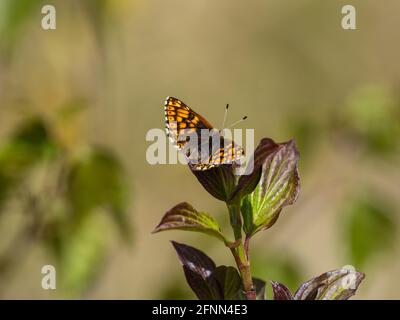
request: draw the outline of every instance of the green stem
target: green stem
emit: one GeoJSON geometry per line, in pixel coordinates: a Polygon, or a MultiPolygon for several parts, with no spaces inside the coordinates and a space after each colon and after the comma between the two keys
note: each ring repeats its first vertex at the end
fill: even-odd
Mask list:
{"type": "Polygon", "coordinates": [[[248,244],[246,242],[246,249],[243,242],[242,237],[242,221],[240,211],[240,202],[236,202],[228,205],[229,212],[230,216],[230,221],[233,231],[235,239],[236,246],[231,248],[230,248],[232,253],[234,257],[238,268],[241,275],[243,287],[245,293],[248,300],[256,300],[256,295],[253,284],[250,267],[250,262],[248,259],[248,255],[247,248],[248,244]]]}

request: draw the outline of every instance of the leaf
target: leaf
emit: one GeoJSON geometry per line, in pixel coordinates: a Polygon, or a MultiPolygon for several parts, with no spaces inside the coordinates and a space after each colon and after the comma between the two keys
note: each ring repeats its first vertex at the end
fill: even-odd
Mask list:
{"type": "Polygon", "coordinates": [[[284,285],[278,282],[274,281],[270,281],[272,286],[273,294],[273,300],[293,300],[293,297],[289,289],[284,285]]]}
{"type": "Polygon", "coordinates": [[[77,160],[71,167],[68,179],[68,185],[67,196],[75,214],[84,215],[94,209],[103,207],[108,210],[121,231],[122,235],[129,239],[130,233],[129,224],[127,220],[128,192],[129,188],[123,168],[116,157],[108,151],[100,148],[93,148],[83,157],[77,160]]]}
{"type": "Polygon", "coordinates": [[[14,188],[17,187],[31,169],[39,162],[45,159],[51,159],[56,154],[57,148],[49,133],[45,123],[40,118],[34,117],[24,121],[3,144],[0,149],[0,207],[6,201],[10,191],[14,188]]]}
{"type": "Polygon", "coordinates": [[[210,285],[210,282],[215,279],[210,280],[204,278],[199,274],[189,268],[188,266],[184,265],[183,268],[186,280],[190,287],[197,297],[198,299],[203,300],[218,300],[222,299],[219,289],[218,284],[216,283],[210,285]]]}
{"type": "Polygon", "coordinates": [[[302,284],[295,294],[294,299],[297,300],[347,300],[353,295],[354,295],[365,275],[363,273],[348,269],[343,268],[324,273],[317,277],[313,278],[302,284]]]}
{"type": "Polygon", "coordinates": [[[182,202],[171,209],[164,215],[161,221],[158,225],[153,232],[154,233],[167,230],[179,229],[182,230],[195,231],[205,233],[216,237],[225,242],[225,238],[221,232],[218,222],[210,215],[206,213],[196,211],[191,205],[185,202],[182,202]]]}
{"type": "Polygon", "coordinates": [[[177,253],[183,268],[187,282],[198,298],[202,300],[211,299],[221,299],[220,287],[214,277],[211,277],[216,267],[215,263],[205,254],[199,250],[187,245],[171,241],[177,253]]]}
{"type": "Polygon", "coordinates": [[[344,226],[344,237],[346,241],[347,250],[353,264],[359,267],[363,266],[379,253],[390,247],[395,243],[396,227],[396,222],[391,212],[394,212],[388,201],[380,197],[376,196],[376,192],[370,192],[369,194],[355,198],[350,206],[345,213],[344,226]],[[370,235],[379,235],[377,238],[370,235]]]}
{"type": "Polygon", "coordinates": [[[83,217],[78,222],[65,229],[59,243],[60,249],[57,256],[57,264],[60,268],[60,282],[63,293],[70,297],[74,297],[78,294],[82,293],[95,279],[99,271],[105,256],[110,232],[109,227],[109,220],[106,215],[94,211],[83,217]]]}
{"type": "Polygon", "coordinates": [[[227,202],[228,201],[233,190],[235,188],[236,178],[234,174],[232,165],[222,165],[206,170],[193,170],[189,164],[191,171],[202,185],[211,195],[219,200],[227,202]]]}
{"type": "Polygon", "coordinates": [[[265,290],[266,282],[263,280],[257,278],[253,278],[253,284],[256,292],[257,300],[265,300],[265,290]]]}
{"type": "Polygon", "coordinates": [[[261,176],[262,166],[268,157],[278,149],[279,145],[275,143],[272,139],[268,138],[263,138],[260,142],[255,151],[252,157],[251,161],[253,164],[253,168],[250,173],[250,167],[245,170],[249,171],[247,175],[242,175],[239,179],[238,183],[231,195],[229,201],[232,202],[238,199],[238,198],[242,198],[246,195],[252,192],[256,187],[259,182],[261,176]]]}
{"type": "Polygon", "coordinates": [[[56,147],[49,133],[45,123],[39,118],[34,117],[23,122],[1,148],[0,153],[0,168],[9,175],[23,175],[25,170],[31,167],[39,161],[44,159],[46,157],[54,154],[56,147]]]}
{"type": "Polygon", "coordinates": [[[253,235],[258,231],[267,229],[275,223],[283,207],[294,203],[298,196],[300,186],[297,165],[299,154],[296,148],[293,139],[291,141],[279,144],[279,148],[269,155],[263,163],[261,177],[256,189],[243,200],[242,212],[244,223],[244,230],[247,235],[253,235]]]}
{"type": "Polygon", "coordinates": [[[238,293],[241,289],[241,279],[239,274],[237,270],[233,267],[219,266],[213,272],[212,276],[219,284],[222,295],[223,300],[232,300],[236,299],[238,293]]]}

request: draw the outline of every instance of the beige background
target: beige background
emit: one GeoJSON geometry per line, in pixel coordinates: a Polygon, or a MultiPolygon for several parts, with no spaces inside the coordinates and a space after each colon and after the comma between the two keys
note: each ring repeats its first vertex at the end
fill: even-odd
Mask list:
{"type": "MultiPolygon", "coordinates": [[[[78,1],[57,1],[57,30],[44,32],[40,27],[40,12],[28,20],[17,42],[11,59],[0,67],[0,79],[3,89],[0,93],[1,134],[5,135],[22,114],[34,110],[49,114],[73,97],[88,99],[89,108],[81,123],[81,134],[90,141],[109,146],[121,156],[129,172],[133,187],[130,213],[134,234],[133,246],[125,246],[117,239],[113,242],[103,271],[84,297],[93,298],[151,299],[160,297],[162,288],[174,282],[184,280],[176,255],[168,240],[174,239],[203,249],[219,263],[234,264],[233,260],[224,246],[201,235],[175,231],[153,235],[149,234],[165,211],[181,201],[187,201],[199,209],[215,214],[218,220],[226,224],[227,216],[223,203],[210,197],[184,165],[149,165],[145,158],[146,147],[145,134],[150,128],[163,127],[163,99],[170,95],[180,98],[216,125],[221,122],[225,104],[229,102],[231,106],[229,117],[232,122],[245,114],[250,118],[239,127],[255,129],[256,140],[268,136],[280,142],[291,138],[293,133],[288,121],[307,114],[324,127],[332,111],[345,111],[347,102],[354,90],[367,85],[381,85],[395,91],[400,81],[399,2],[394,0],[376,1],[351,1],[357,8],[357,31],[344,31],[341,27],[341,7],[349,1],[274,0],[234,1],[128,0],[108,2],[109,10],[105,22],[102,39],[98,39],[90,17],[81,8],[78,1]]],[[[348,265],[341,241],[340,228],[340,214],[348,193],[369,182],[395,199],[398,220],[400,172],[397,165],[384,159],[373,160],[363,158],[356,147],[329,134],[313,146],[311,156],[301,149],[302,158],[300,168],[302,187],[298,203],[284,211],[277,223],[272,229],[255,237],[252,247],[253,256],[277,252],[293,255],[302,267],[304,280],[328,270],[348,265]]],[[[397,246],[388,253],[384,253],[365,269],[367,276],[356,298],[399,298],[400,253],[397,246]]],[[[37,247],[21,261],[3,294],[7,298],[60,298],[59,293],[42,291],[40,267],[51,262],[42,247],[37,247]]],[[[326,132],[312,132],[316,138],[326,132]]]]}

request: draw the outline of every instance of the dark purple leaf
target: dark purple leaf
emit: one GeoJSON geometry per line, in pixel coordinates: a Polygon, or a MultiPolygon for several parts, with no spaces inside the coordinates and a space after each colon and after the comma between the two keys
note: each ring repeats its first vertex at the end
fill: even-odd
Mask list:
{"type": "Polygon", "coordinates": [[[192,290],[196,295],[198,299],[203,300],[217,300],[222,299],[222,297],[218,283],[215,282],[215,279],[211,278],[212,279],[205,279],[199,274],[192,270],[184,264],[183,268],[186,280],[192,290]]]}
{"type": "Polygon", "coordinates": [[[296,292],[294,298],[296,300],[347,300],[353,295],[354,295],[358,287],[365,276],[363,273],[348,269],[343,268],[327,272],[304,283],[300,287],[296,292]]]}
{"type": "Polygon", "coordinates": [[[176,229],[194,231],[200,232],[212,235],[220,239],[225,242],[225,238],[222,234],[218,223],[213,217],[206,213],[196,211],[191,205],[185,202],[182,202],[171,209],[164,215],[161,221],[158,225],[153,232],[154,233],[162,231],[176,229]]]}
{"type": "Polygon", "coordinates": [[[263,280],[257,278],[253,278],[253,284],[256,292],[257,300],[265,300],[265,290],[266,282],[263,280]]]}
{"type": "Polygon", "coordinates": [[[183,267],[186,279],[190,287],[199,299],[221,299],[221,294],[219,285],[215,278],[211,276],[216,268],[216,266],[212,259],[202,252],[201,251],[190,246],[172,241],[172,243],[178,255],[180,261],[183,267]]]}
{"type": "Polygon", "coordinates": [[[284,285],[278,282],[274,281],[270,281],[272,286],[273,294],[273,300],[292,300],[294,299],[293,296],[288,288],[284,285]]]}
{"type": "Polygon", "coordinates": [[[241,279],[239,274],[237,270],[233,267],[219,266],[214,271],[212,276],[218,283],[220,287],[220,291],[224,300],[233,300],[237,298],[238,293],[241,289],[241,279]]]}
{"type": "Polygon", "coordinates": [[[234,173],[233,166],[226,164],[227,165],[222,165],[206,170],[193,170],[189,164],[189,167],[198,180],[207,191],[214,197],[222,201],[227,202],[232,192],[235,187],[236,179],[234,173]]]}
{"type": "Polygon", "coordinates": [[[190,246],[173,241],[171,241],[178,255],[180,261],[182,265],[187,266],[191,270],[201,275],[205,279],[209,277],[216,268],[214,261],[201,251],[190,246]]]}

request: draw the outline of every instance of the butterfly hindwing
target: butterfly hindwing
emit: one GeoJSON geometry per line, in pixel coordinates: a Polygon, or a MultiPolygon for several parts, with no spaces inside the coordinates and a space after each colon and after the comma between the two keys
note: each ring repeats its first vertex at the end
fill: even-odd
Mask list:
{"type": "MultiPolygon", "coordinates": [[[[225,164],[231,164],[240,161],[244,154],[244,150],[234,142],[228,139],[221,137],[219,145],[210,146],[208,154],[206,156],[198,155],[196,159],[193,159],[191,164],[192,169],[197,170],[207,170],[220,165],[225,164]],[[197,160],[194,163],[193,160],[197,160]]],[[[212,143],[209,144],[212,145],[212,143]]]]}

